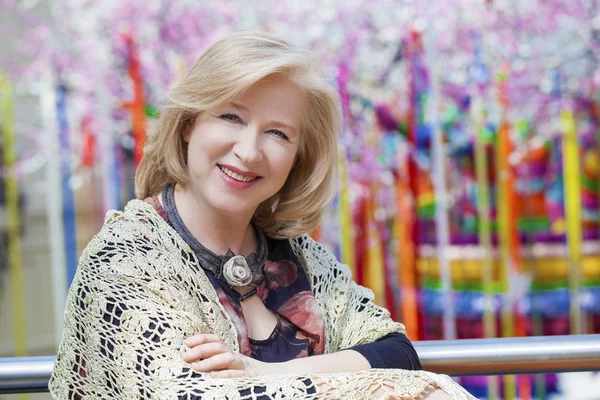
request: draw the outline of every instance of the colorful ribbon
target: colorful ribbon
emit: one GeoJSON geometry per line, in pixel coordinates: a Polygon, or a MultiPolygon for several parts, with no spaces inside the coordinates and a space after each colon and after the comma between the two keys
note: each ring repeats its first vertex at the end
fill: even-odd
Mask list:
{"type": "Polygon", "coordinates": [[[66,102],[67,94],[67,88],[63,85],[58,85],[56,92],[56,110],[60,136],[61,180],[62,202],[62,207],[64,247],[67,272],[67,285],[70,286],[74,278],[76,272],[78,259],[76,220],[74,196],[71,184],[72,169],[71,164],[71,154],[70,135],[67,116],[67,106],[66,102]]]}
{"type": "Polygon", "coordinates": [[[137,47],[131,35],[124,33],[123,38],[127,46],[128,52],[128,69],[133,87],[133,99],[131,102],[124,104],[124,108],[128,109],[131,113],[133,122],[134,150],[134,159],[136,168],[143,155],[143,149],[145,141],[146,117],[144,96],[143,89],[143,81],[141,73],[137,47]]]}
{"type": "Polygon", "coordinates": [[[563,149],[563,163],[565,196],[566,228],[570,262],[569,273],[569,286],[571,298],[570,323],[571,334],[582,334],[582,318],[579,298],[581,274],[581,242],[582,238],[581,225],[581,181],[579,148],[574,117],[570,110],[562,110],[561,115],[562,128],[564,132],[563,149]]]}
{"type": "Polygon", "coordinates": [[[398,165],[402,167],[399,168],[396,186],[396,217],[394,221],[394,236],[396,244],[396,256],[401,297],[401,309],[402,321],[405,325],[409,338],[416,340],[420,339],[419,332],[419,321],[417,291],[417,282],[415,266],[415,243],[412,239],[412,227],[414,223],[416,210],[411,206],[410,195],[410,187],[406,165],[406,160],[398,159],[398,165]]]}
{"type": "Polygon", "coordinates": [[[454,295],[450,265],[447,255],[450,242],[450,234],[448,210],[448,195],[446,185],[446,179],[447,175],[445,157],[446,153],[443,141],[439,113],[440,81],[439,66],[435,64],[436,54],[434,42],[434,22],[427,11],[431,28],[427,30],[424,40],[424,54],[429,63],[432,74],[427,100],[427,108],[425,112],[425,120],[432,130],[432,156],[433,160],[432,179],[434,186],[436,203],[435,210],[437,255],[442,287],[443,300],[446,307],[443,317],[443,339],[450,340],[456,339],[456,321],[454,301],[454,295]]]}
{"type": "MultiPolygon", "coordinates": [[[[513,310],[514,306],[510,292],[510,286],[509,279],[514,262],[512,252],[514,247],[512,238],[519,235],[514,229],[515,224],[514,217],[514,189],[512,172],[508,161],[511,150],[509,135],[510,127],[507,122],[502,121],[497,133],[496,159],[497,197],[496,205],[497,209],[497,226],[501,264],[500,273],[500,286],[506,300],[502,310],[502,337],[514,337],[514,317],[513,310]]],[[[516,398],[515,375],[504,375],[504,390],[505,398],[516,398]]]]}
{"type": "Polygon", "coordinates": [[[354,235],[350,202],[348,188],[348,181],[346,165],[346,159],[344,150],[340,148],[339,154],[340,191],[339,196],[339,214],[338,214],[340,226],[341,257],[344,264],[348,265],[352,272],[352,276],[356,277],[356,268],[354,246],[354,235]]]}
{"type": "MultiPolygon", "coordinates": [[[[19,204],[18,182],[14,170],[17,160],[17,156],[15,148],[15,123],[14,119],[13,90],[12,86],[6,77],[0,72],[0,115],[2,122],[3,152],[4,168],[6,172],[4,180],[7,221],[9,269],[11,278],[12,308],[12,320],[15,348],[15,356],[22,357],[27,355],[26,313],[25,306],[23,267],[20,237],[21,226],[19,204]]],[[[21,395],[20,399],[26,399],[27,395],[21,395]]]]}
{"type": "Polygon", "coordinates": [[[58,124],[56,116],[56,86],[52,72],[48,70],[41,79],[40,107],[42,118],[42,128],[44,132],[44,148],[47,160],[45,168],[45,181],[47,190],[46,203],[46,209],[48,233],[47,237],[50,255],[49,260],[52,276],[53,304],[55,341],[57,348],[63,336],[64,314],[67,292],[67,276],[64,246],[64,231],[62,213],[62,192],[56,188],[61,188],[61,160],[56,154],[60,154],[58,124]]]}
{"type": "Polygon", "coordinates": [[[367,239],[365,251],[363,254],[364,259],[363,266],[363,279],[364,285],[372,290],[375,295],[375,302],[382,306],[386,306],[385,301],[385,270],[383,256],[383,251],[377,222],[375,219],[375,202],[374,187],[369,185],[365,198],[365,226],[367,230],[365,234],[367,239]]]}
{"type": "MultiPolygon", "coordinates": [[[[492,238],[490,212],[490,198],[488,182],[488,161],[486,151],[486,144],[483,139],[482,135],[483,125],[483,112],[481,99],[475,96],[472,100],[471,116],[473,125],[475,148],[474,146],[475,160],[475,167],[477,187],[478,215],[479,223],[478,230],[479,244],[483,250],[482,273],[482,286],[485,297],[484,320],[484,336],[487,338],[492,338],[496,336],[496,329],[493,282],[493,269],[494,265],[493,258],[492,238]]],[[[498,398],[498,386],[496,377],[488,377],[488,384],[489,398],[494,399],[498,398]]]]}

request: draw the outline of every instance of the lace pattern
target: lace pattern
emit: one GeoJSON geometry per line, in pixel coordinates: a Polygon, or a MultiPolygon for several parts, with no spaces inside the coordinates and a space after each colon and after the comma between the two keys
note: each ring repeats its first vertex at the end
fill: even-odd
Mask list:
{"type": "MultiPolygon", "coordinates": [[[[140,398],[163,399],[359,399],[374,398],[378,389],[384,387],[397,398],[416,399],[430,387],[439,387],[455,399],[473,399],[470,395],[446,376],[420,371],[388,370],[373,370],[350,374],[288,375],[251,378],[217,379],[193,371],[180,357],[184,339],[197,333],[211,332],[220,336],[228,346],[239,351],[237,332],[229,316],[220,303],[215,290],[199,265],[195,254],[183,240],[155,211],[151,205],[139,200],[132,200],[123,212],[110,212],[101,231],[85,249],[67,299],[64,334],[49,387],[54,399],[133,399],[140,398]]],[[[372,302],[372,292],[353,283],[348,268],[337,262],[334,256],[307,236],[291,240],[292,247],[305,268],[317,300],[323,311],[326,331],[325,352],[334,352],[357,344],[370,342],[393,332],[404,332],[404,327],[389,318],[389,313],[372,302]]]]}

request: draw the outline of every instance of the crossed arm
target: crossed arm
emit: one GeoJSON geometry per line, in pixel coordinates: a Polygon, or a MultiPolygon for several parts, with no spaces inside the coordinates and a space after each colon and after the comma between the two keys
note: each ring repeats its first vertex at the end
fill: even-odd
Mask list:
{"type": "MultiPolygon", "coordinates": [[[[218,336],[211,334],[200,334],[187,339],[185,343],[189,350],[182,354],[182,359],[191,364],[192,368],[197,371],[209,374],[212,378],[230,378],[247,376],[256,377],[271,375],[292,375],[355,372],[370,370],[371,366],[366,358],[358,352],[353,350],[344,350],[334,353],[290,360],[286,362],[274,363],[265,363],[232,351],[222,342],[218,336]]],[[[446,400],[452,398],[441,390],[431,387],[422,394],[422,399],[431,400],[446,400]]],[[[393,389],[382,386],[370,388],[376,398],[387,399],[396,399],[393,389]]],[[[322,393],[327,391],[327,383],[321,382],[317,379],[317,385],[322,393]]],[[[378,386],[377,382],[372,386],[378,386]]]]}

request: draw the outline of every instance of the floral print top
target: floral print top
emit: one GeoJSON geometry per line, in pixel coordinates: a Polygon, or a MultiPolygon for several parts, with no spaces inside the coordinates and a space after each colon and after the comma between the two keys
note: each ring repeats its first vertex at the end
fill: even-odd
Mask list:
{"type": "MultiPolygon", "coordinates": [[[[325,337],[322,312],[316,301],[305,273],[287,241],[274,239],[265,237],[267,242],[267,260],[263,269],[264,280],[257,288],[257,294],[262,300],[265,306],[276,314],[277,324],[270,336],[264,340],[255,340],[248,337],[247,327],[238,295],[229,285],[217,278],[211,270],[202,265],[210,281],[218,294],[219,300],[231,318],[237,329],[240,352],[255,359],[266,362],[282,362],[309,356],[323,354],[325,337]]],[[[171,223],[168,215],[156,196],[145,199],[164,219],[180,233],[177,224],[171,223]]],[[[204,257],[199,257],[201,265],[204,257]]],[[[181,235],[186,240],[186,235],[181,235]]]]}

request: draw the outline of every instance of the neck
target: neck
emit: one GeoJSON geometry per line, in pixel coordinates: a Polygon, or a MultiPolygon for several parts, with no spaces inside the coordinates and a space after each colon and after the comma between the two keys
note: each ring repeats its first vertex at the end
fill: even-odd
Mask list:
{"type": "Polygon", "coordinates": [[[233,253],[246,255],[256,251],[256,242],[255,233],[251,223],[252,213],[245,213],[227,214],[218,212],[208,206],[194,195],[190,186],[183,187],[177,184],[174,191],[175,203],[182,219],[186,226],[202,245],[217,254],[224,254],[230,249],[233,253]]]}

